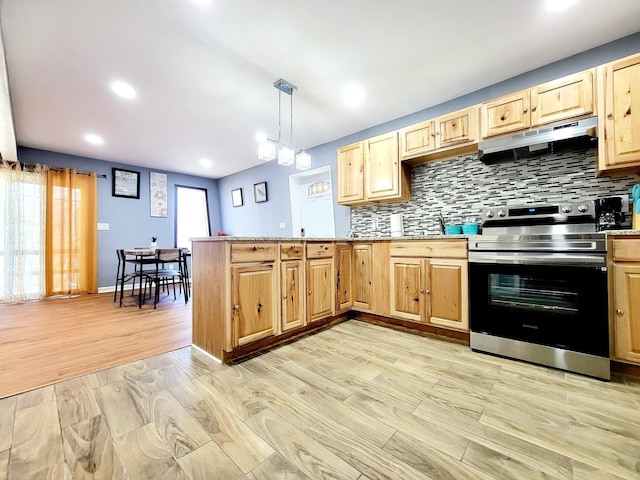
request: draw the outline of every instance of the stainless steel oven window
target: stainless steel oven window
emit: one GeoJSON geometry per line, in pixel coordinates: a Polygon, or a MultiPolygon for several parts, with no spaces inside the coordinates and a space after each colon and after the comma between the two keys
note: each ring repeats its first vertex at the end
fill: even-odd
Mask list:
{"type": "Polygon", "coordinates": [[[518,274],[489,273],[489,304],[493,307],[521,311],[552,313],[561,315],[574,316],[578,314],[579,306],[579,292],[575,290],[575,285],[567,280],[518,274]]]}

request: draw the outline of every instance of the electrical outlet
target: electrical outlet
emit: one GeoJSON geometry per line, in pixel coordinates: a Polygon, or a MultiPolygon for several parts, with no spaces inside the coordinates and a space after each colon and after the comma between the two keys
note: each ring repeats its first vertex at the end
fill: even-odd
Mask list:
{"type": "Polygon", "coordinates": [[[109,223],[97,223],[97,229],[100,230],[109,230],[109,223]]]}
{"type": "Polygon", "coordinates": [[[379,225],[378,218],[379,217],[372,217],[371,222],[371,229],[373,230],[377,230],[379,225]]]}
{"type": "Polygon", "coordinates": [[[280,222],[279,226],[280,230],[285,230],[286,228],[286,222],[280,222]]]}

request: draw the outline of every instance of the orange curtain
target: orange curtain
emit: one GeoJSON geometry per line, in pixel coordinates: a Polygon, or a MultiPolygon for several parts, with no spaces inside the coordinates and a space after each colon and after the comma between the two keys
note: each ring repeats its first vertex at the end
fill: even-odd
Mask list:
{"type": "Polygon", "coordinates": [[[97,177],[95,173],[87,174],[80,174],[74,169],[65,169],[61,171],[49,170],[47,182],[46,252],[46,296],[64,294],[97,293],[97,177]]]}

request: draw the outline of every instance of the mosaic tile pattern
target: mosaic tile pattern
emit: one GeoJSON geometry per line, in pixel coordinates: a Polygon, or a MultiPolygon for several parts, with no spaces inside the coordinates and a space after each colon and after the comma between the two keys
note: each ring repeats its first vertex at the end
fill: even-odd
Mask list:
{"type": "Polygon", "coordinates": [[[478,161],[476,154],[423,164],[413,168],[411,181],[412,195],[409,201],[355,207],[351,208],[351,229],[357,235],[390,236],[390,214],[403,213],[405,235],[435,234],[440,232],[436,216],[440,212],[448,225],[479,221],[482,209],[491,206],[529,204],[567,200],[590,199],[614,195],[630,195],[633,184],[640,183],[640,174],[595,177],[596,149],[589,149],[568,154],[551,154],[535,158],[522,159],[490,165],[478,161]],[[377,222],[377,229],[372,228],[372,222],[377,222]]]}

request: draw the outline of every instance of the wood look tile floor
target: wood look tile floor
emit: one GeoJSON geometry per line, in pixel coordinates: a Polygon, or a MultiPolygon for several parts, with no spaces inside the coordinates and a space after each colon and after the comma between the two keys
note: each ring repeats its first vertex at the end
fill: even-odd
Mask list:
{"type": "Polygon", "coordinates": [[[18,480],[41,479],[261,479],[449,479],[640,479],[640,380],[616,377],[609,383],[555,370],[471,352],[468,347],[396,331],[356,321],[350,321],[231,366],[218,364],[196,349],[188,347],[96,372],[0,400],[0,479],[18,480]]]}

